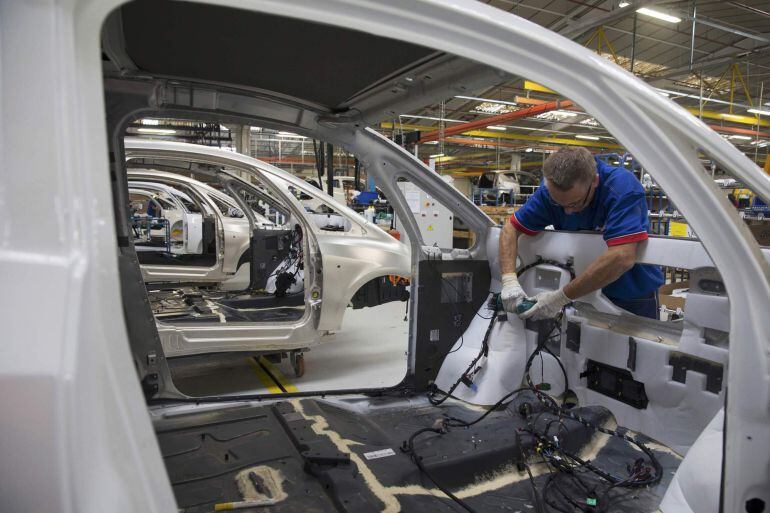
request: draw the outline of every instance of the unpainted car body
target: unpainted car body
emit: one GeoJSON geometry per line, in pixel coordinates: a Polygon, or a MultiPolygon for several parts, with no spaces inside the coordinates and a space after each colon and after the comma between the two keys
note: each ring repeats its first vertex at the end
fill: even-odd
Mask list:
{"type": "MultiPolygon", "coordinates": [[[[154,170],[132,170],[128,172],[129,183],[140,185],[155,182],[184,186],[205,205],[206,214],[216,217],[220,231],[216,264],[208,267],[142,264],[141,269],[146,282],[213,282],[222,284],[215,292],[200,291],[208,317],[185,315],[182,320],[168,312],[177,312],[192,291],[188,287],[183,294],[169,294],[166,289],[150,293],[155,309],[159,332],[166,355],[171,357],[220,352],[254,352],[263,353],[311,348],[319,343],[324,332],[340,330],[350,299],[363,287],[374,280],[391,275],[408,278],[411,272],[410,253],[408,247],[348,208],[316,190],[309,184],[279,169],[254,159],[215,148],[178,143],[137,140],[126,140],[126,149],[129,160],[150,159],[155,162],[213,164],[252,173],[259,181],[274,188],[275,196],[297,221],[287,220],[286,227],[302,220],[302,229],[318,246],[320,261],[316,263],[306,257],[304,272],[295,272],[299,281],[289,298],[255,302],[243,296],[233,299],[218,290],[243,290],[249,283],[249,259],[244,257],[254,238],[269,236],[280,228],[261,214],[251,211],[255,221],[227,214],[242,206],[234,205],[234,199],[198,180],[174,173],[154,170]],[[296,196],[297,190],[327,206],[327,214],[307,213],[296,196]],[[317,272],[334,287],[324,287],[319,297],[304,277],[317,272]],[[268,317],[252,311],[264,303],[273,307],[268,317]],[[232,316],[221,313],[236,309],[232,316]],[[316,304],[305,312],[303,307],[316,304]]],[[[261,285],[268,290],[259,296],[269,300],[275,291],[274,270],[282,266],[282,260],[272,262],[261,285]]],[[[227,175],[227,180],[241,180],[234,175],[227,175]]]]}

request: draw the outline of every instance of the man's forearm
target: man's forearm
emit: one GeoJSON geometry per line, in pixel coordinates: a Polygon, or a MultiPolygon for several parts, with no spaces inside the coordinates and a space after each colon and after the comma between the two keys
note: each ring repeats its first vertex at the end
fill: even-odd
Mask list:
{"type": "Polygon", "coordinates": [[[604,253],[591,263],[581,275],[564,287],[564,293],[571,299],[576,299],[608,285],[616,280],[634,265],[636,253],[636,243],[609,247],[604,253]]]}
{"type": "Polygon", "coordinates": [[[519,233],[509,221],[503,227],[499,242],[499,261],[501,274],[505,274],[515,272],[516,268],[517,250],[517,241],[519,233]]]}

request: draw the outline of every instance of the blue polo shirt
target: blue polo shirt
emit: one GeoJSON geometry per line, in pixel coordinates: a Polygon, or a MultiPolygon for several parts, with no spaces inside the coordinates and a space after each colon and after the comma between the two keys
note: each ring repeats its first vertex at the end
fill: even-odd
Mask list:
{"type": "MultiPolygon", "coordinates": [[[[643,187],[631,172],[621,167],[613,167],[596,158],[599,183],[590,205],[578,213],[566,214],[563,208],[552,201],[544,182],[520,209],[509,219],[517,230],[532,236],[551,224],[557,230],[575,231],[586,230],[602,232],[607,246],[612,246],[643,241],[648,238],[649,225],[648,210],[643,187]]],[[[659,266],[636,264],[619,278],[601,290],[610,298],[627,300],[647,297],[665,282],[659,266]]]]}

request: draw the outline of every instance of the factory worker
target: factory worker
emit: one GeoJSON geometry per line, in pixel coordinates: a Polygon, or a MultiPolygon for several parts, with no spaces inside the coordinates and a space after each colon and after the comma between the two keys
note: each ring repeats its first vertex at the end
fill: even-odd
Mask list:
{"type": "Polygon", "coordinates": [[[504,226],[500,239],[500,262],[503,284],[501,297],[505,310],[513,313],[526,295],[519,283],[515,268],[519,236],[533,236],[551,224],[557,230],[575,231],[589,230],[602,232],[607,248],[582,273],[561,289],[537,294],[535,305],[518,315],[522,318],[542,319],[555,317],[569,302],[599,289],[618,307],[640,316],[658,319],[657,291],[664,281],[660,267],[635,263],[638,246],[648,238],[649,223],[648,210],[643,187],[631,172],[622,167],[613,167],[594,157],[585,148],[563,148],[547,157],[543,169],[544,179],[538,189],[504,226]]]}

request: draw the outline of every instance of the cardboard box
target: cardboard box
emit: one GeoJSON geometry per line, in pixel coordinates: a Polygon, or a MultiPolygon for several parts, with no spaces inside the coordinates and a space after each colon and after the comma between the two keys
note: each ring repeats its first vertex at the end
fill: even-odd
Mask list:
{"type": "Polygon", "coordinates": [[[689,288],[689,281],[684,281],[682,282],[677,282],[663,285],[659,289],[658,293],[660,306],[665,305],[668,309],[675,310],[678,308],[684,310],[686,298],[671,295],[675,289],[684,289],[689,288]]]}

